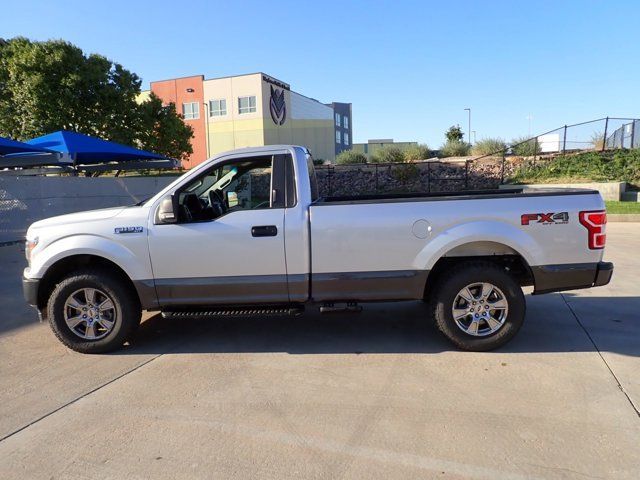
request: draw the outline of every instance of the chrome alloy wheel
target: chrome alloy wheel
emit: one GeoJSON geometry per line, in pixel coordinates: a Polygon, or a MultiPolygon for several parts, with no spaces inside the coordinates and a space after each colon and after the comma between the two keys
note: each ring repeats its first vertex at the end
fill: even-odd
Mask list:
{"type": "Polygon", "coordinates": [[[486,336],[497,332],[505,323],[508,313],[508,303],[504,294],[498,287],[489,283],[473,283],[460,290],[454,300],[452,308],[453,319],[458,327],[464,332],[473,336],[486,336]]]}
{"type": "Polygon", "coordinates": [[[112,300],[107,294],[100,290],[92,288],[82,288],[71,294],[67,299],[64,305],[64,320],[71,331],[80,338],[88,340],[97,340],[102,338],[109,334],[114,328],[117,317],[116,309],[112,300]]]}

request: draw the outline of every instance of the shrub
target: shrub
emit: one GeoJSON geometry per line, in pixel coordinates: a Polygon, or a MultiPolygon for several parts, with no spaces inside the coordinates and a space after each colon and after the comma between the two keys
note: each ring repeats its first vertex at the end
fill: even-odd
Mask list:
{"type": "Polygon", "coordinates": [[[601,132],[594,132],[591,137],[591,143],[592,143],[595,150],[602,150],[604,145],[604,133],[600,131],[601,132]]]}
{"type": "Polygon", "coordinates": [[[336,163],[341,165],[348,164],[359,164],[366,163],[367,159],[364,153],[359,152],[352,150],[345,150],[340,153],[336,158],[336,163]]]}
{"type": "Polygon", "coordinates": [[[372,163],[400,163],[405,162],[405,158],[403,150],[395,146],[387,145],[389,146],[384,146],[379,149],[374,151],[369,160],[372,163]]]}
{"type": "Polygon", "coordinates": [[[500,138],[487,138],[479,140],[472,148],[471,151],[473,155],[481,156],[488,155],[496,153],[500,153],[506,149],[506,145],[505,141],[500,138]]]}
{"type": "Polygon", "coordinates": [[[539,154],[541,150],[540,145],[537,138],[528,139],[527,137],[514,138],[511,143],[512,153],[518,156],[533,156],[539,154]]]}
{"type": "Polygon", "coordinates": [[[442,157],[449,157],[466,156],[469,154],[470,146],[468,143],[461,141],[457,140],[455,141],[447,141],[440,149],[440,153],[442,157]]]}
{"type": "Polygon", "coordinates": [[[401,183],[405,184],[409,182],[418,178],[419,174],[419,169],[416,164],[411,163],[407,163],[407,164],[395,166],[392,170],[392,175],[395,179],[401,183]]]}
{"type": "Polygon", "coordinates": [[[410,146],[404,150],[404,157],[405,161],[410,162],[424,160],[430,157],[430,150],[427,145],[423,144],[419,144],[410,146]]]}
{"type": "Polygon", "coordinates": [[[636,184],[640,182],[640,150],[618,150],[614,152],[586,152],[578,154],[557,156],[551,161],[538,163],[537,165],[522,165],[511,177],[511,181],[518,183],[563,183],[601,181],[624,181],[636,184]]]}

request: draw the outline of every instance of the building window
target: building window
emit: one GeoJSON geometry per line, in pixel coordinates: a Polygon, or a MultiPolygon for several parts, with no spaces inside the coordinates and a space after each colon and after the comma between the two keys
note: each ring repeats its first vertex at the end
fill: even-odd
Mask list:
{"type": "Polygon", "coordinates": [[[345,132],[343,135],[344,142],[343,142],[345,146],[348,146],[349,144],[349,134],[345,132]]]}
{"type": "Polygon", "coordinates": [[[343,125],[345,129],[348,129],[349,127],[349,117],[347,116],[343,116],[343,125]]]}
{"type": "Polygon", "coordinates": [[[182,112],[185,120],[194,119],[199,119],[199,106],[197,102],[191,102],[189,103],[183,103],[182,108],[182,112]]]}
{"type": "Polygon", "coordinates": [[[336,131],[335,133],[336,139],[336,143],[339,144],[341,143],[341,136],[340,131],[336,131]]]}
{"type": "Polygon", "coordinates": [[[243,114],[256,112],[256,96],[247,96],[243,97],[238,97],[238,113],[243,114]]]}
{"type": "Polygon", "coordinates": [[[209,105],[209,115],[213,117],[214,116],[223,116],[227,114],[227,110],[226,99],[220,99],[216,100],[210,100],[209,105]]]}
{"type": "Polygon", "coordinates": [[[339,113],[335,113],[335,125],[339,127],[341,126],[341,120],[340,115],[339,113]]]}

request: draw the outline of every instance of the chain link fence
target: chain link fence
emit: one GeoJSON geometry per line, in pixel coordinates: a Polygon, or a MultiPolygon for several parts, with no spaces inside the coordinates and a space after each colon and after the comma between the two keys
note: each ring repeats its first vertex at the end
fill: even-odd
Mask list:
{"type": "Polygon", "coordinates": [[[606,140],[606,148],[609,149],[625,149],[623,148],[631,149],[640,147],[640,120],[634,120],[624,124],[615,130],[613,132],[606,140]]]}
{"type": "Polygon", "coordinates": [[[560,127],[536,136],[511,143],[499,150],[461,158],[447,158],[408,163],[340,165],[324,165],[315,167],[322,196],[343,196],[404,193],[431,193],[496,189],[520,168],[550,161],[561,155],[569,155],[583,152],[635,148],[640,147],[640,119],[606,117],[599,119],[560,127]]]}

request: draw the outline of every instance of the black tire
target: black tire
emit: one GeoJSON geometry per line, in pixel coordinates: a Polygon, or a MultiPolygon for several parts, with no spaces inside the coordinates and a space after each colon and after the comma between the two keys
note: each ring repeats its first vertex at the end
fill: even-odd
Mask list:
{"type": "Polygon", "coordinates": [[[434,289],[431,298],[432,313],[437,327],[451,342],[461,349],[469,351],[489,351],[505,345],[517,334],[524,321],[526,306],[524,295],[518,282],[501,267],[491,262],[474,261],[460,263],[442,275],[436,280],[438,284],[434,289]],[[500,289],[508,303],[508,313],[502,326],[496,331],[485,336],[475,336],[460,329],[453,317],[452,308],[458,294],[465,286],[487,281],[500,289]]]}
{"type": "Polygon", "coordinates": [[[120,348],[126,341],[130,339],[141,320],[141,309],[138,298],[120,278],[102,270],[84,270],[71,273],[57,285],[51,294],[47,306],[47,313],[50,325],[55,335],[64,345],[73,350],[82,353],[106,353],[120,348]],[[64,317],[65,303],[71,294],[83,288],[96,288],[109,296],[113,304],[116,315],[114,325],[107,335],[95,340],[85,339],[75,334],[67,324],[64,317]]]}

